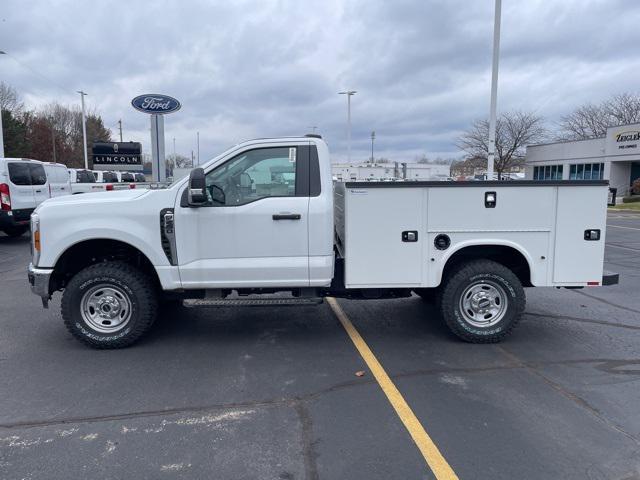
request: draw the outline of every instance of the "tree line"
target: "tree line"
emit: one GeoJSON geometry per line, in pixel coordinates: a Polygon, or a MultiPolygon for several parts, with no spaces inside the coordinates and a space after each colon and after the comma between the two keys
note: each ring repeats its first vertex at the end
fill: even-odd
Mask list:
{"type": "MultiPolygon", "coordinates": [[[[547,141],[569,141],[605,137],[607,127],[635,123],[640,123],[640,95],[631,93],[621,93],[597,104],[589,103],[580,106],[568,114],[562,117],[555,127],[555,134],[548,129],[544,118],[533,112],[514,111],[502,113],[496,120],[496,147],[494,164],[495,172],[499,175],[509,171],[514,167],[523,164],[526,152],[526,146],[547,141]]],[[[485,119],[473,121],[470,128],[463,132],[459,137],[455,145],[467,154],[462,163],[472,167],[486,167],[488,154],[489,121],[485,119]]]]}
{"type": "MultiPolygon", "coordinates": [[[[66,106],[54,101],[37,110],[27,110],[15,89],[0,81],[0,105],[3,129],[5,157],[28,158],[65,164],[69,167],[84,167],[84,162],[81,107],[77,106],[66,106]]],[[[90,156],[91,145],[96,141],[111,141],[111,130],[106,128],[101,117],[94,109],[86,113],[87,144],[90,156]]]]}

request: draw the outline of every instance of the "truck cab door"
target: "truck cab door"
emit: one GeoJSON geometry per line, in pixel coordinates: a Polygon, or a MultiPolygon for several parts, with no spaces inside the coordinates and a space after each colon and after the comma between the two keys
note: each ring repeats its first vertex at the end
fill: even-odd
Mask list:
{"type": "Polygon", "coordinates": [[[308,232],[309,192],[308,145],[263,145],[250,146],[204,171],[208,201],[203,207],[189,207],[187,201],[187,184],[179,197],[175,210],[175,228],[177,255],[182,286],[186,288],[304,287],[309,285],[309,246],[308,232]]]}

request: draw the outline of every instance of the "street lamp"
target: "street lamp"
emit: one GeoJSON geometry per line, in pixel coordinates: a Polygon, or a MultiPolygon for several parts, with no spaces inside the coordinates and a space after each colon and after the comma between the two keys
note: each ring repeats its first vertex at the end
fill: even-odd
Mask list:
{"type": "Polygon", "coordinates": [[[372,131],[371,134],[371,162],[374,163],[374,141],[376,136],[375,131],[372,131]]]}
{"type": "MultiPolygon", "coordinates": [[[[0,158],[4,158],[5,154],[4,148],[3,131],[2,121],[1,108],[0,110],[0,158]]],[[[0,55],[6,55],[6,52],[2,51],[0,51],[0,55]]]]}
{"type": "Polygon", "coordinates": [[[85,105],[84,98],[87,94],[81,90],[77,92],[81,95],[82,117],[83,141],[84,147],[83,151],[84,155],[84,161],[85,169],[88,169],[88,164],[87,143],[86,130],[85,109],[85,105]]]}
{"type": "Polygon", "coordinates": [[[489,128],[488,151],[487,180],[492,180],[494,176],[494,167],[496,144],[495,146],[496,126],[497,88],[498,76],[499,49],[500,37],[501,4],[501,0],[495,0],[494,32],[493,45],[492,79],[491,84],[490,115],[489,128]]]}
{"type": "Polygon", "coordinates": [[[347,95],[348,116],[347,114],[348,126],[348,132],[347,130],[348,138],[348,161],[351,162],[351,100],[351,96],[355,95],[358,92],[351,90],[341,92],[337,92],[341,95],[347,95]]]}

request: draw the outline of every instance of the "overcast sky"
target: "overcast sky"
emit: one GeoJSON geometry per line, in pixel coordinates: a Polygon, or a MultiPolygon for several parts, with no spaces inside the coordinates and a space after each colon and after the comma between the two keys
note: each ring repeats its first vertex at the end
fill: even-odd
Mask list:
{"type": "MultiPolygon", "coordinates": [[[[141,141],[145,151],[149,151],[149,117],[131,108],[130,99],[142,93],[165,93],[181,100],[182,110],[165,118],[166,152],[171,153],[175,136],[177,153],[189,156],[196,143],[196,131],[200,131],[202,162],[241,140],[257,137],[305,134],[314,124],[331,146],[334,161],[346,159],[346,98],[336,93],[345,89],[358,90],[352,102],[353,160],[365,160],[370,154],[370,131],[376,130],[376,155],[407,161],[424,152],[431,157],[460,155],[454,144],[457,135],[475,119],[488,116],[494,0],[292,1],[96,1],[45,1],[3,0],[0,15],[0,48],[13,56],[0,56],[0,79],[16,88],[29,107],[35,108],[53,100],[65,103],[79,103],[78,89],[86,90],[88,106],[97,109],[116,138],[118,119],[122,118],[125,140],[141,141]],[[45,79],[16,62],[13,57],[40,73],[45,79]]],[[[552,122],[576,106],[586,102],[598,102],[618,92],[640,92],[640,0],[503,0],[502,34],[498,110],[532,109],[552,122]]]]}

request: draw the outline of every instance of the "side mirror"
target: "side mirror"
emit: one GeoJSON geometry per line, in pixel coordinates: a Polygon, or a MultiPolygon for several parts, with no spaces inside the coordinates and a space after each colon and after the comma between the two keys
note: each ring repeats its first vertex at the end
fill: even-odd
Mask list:
{"type": "Polygon", "coordinates": [[[188,206],[197,207],[207,204],[208,200],[206,193],[206,187],[205,174],[202,168],[200,167],[193,169],[190,173],[187,190],[188,206]]]}

